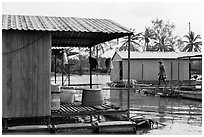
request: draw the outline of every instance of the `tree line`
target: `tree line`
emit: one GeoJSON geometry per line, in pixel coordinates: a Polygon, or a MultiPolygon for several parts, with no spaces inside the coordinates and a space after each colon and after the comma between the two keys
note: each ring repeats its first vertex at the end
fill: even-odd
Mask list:
{"type": "MultiPolygon", "coordinates": [[[[187,32],[189,33],[183,36],[184,37],[177,36],[173,34],[174,31],[176,26],[172,23],[169,21],[166,22],[161,19],[157,19],[152,21],[152,26],[150,27],[146,27],[144,31],[145,32],[136,33],[134,29],[130,29],[132,30],[134,34],[130,37],[130,50],[133,51],[148,51],[167,52],[173,52],[177,51],[184,52],[201,52],[201,48],[202,44],[201,37],[200,35],[196,35],[193,31],[187,32]]],[[[128,38],[126,37],[125,37],[122,45],[119,49],[119,51],[126,51],[127,49],[128,38]]]]}

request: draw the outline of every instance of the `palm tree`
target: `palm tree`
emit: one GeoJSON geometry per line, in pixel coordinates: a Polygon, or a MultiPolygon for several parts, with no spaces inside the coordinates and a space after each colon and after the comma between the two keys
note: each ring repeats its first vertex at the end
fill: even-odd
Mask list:
{"type": "Polygon", "coordinates": [[[183,41],[184,43],[188,43],[187,44],[182,51],[187,52],[193,52],[191,51],[196,52],[201,52],[201,47],[200,46],[202,45],[202,41],[197,41],[202,38],[201,37],[200,35],[195,35],[195,33],[191,31],[192,32],[187,33],[189,34],[184,36],[186,39],[187,37],[187,41],[183,41]]]}
{"type": "MultiPolygon", "coordinates": [[[[139,34],[140,36],[139,32],[138,34],[131,35],[130,38],[130,51],[138,51],[140,50],[137,48],[142,46],[136,41],[139,40],[139,34]]],[[[119,48],[118,50],[121,51],[127,51],[128,49],[128,37],[124,37],[123,39],[125,40],[121,41],[123,43],[119,48]]]]}
{"type": "Polygon", "coordinates": [[[175,29],[175,25],[170,23],[168,20],[165,24],[163,20],[156,19],[156,21],[152,21],[153,25],[153,29],[152,29],[154,32],[155,37],[154,38],[154,44],[155,44],[153,48],[151,49],[155,51],[166,52],[170,52],[175,51],[173,46],[175,43],[176,37],[173,37],[173,32],[172,34],[174,27],[175,29]]]}
{"type": "Polygon", "coordinates": [[[142,36],[138,36],[138,38],[141,40],[139,41],[144,40],[144,46],[146,51],[149,51],[150,50],[149,45],[150,40],[155,38],[155,34],[153,30],[148,27],[149,28],[145,28],[145,31],[141,33],[138,34],[142,36]]]}
{"type": "Polygon", "coordinates": [[[175,50],[173,46],[175,43],[174,39],[166,37],[165,35],[161,36],[157,36],[157,38],[154,42],[154,47],[152,47],[153,52],[154,51],[165,52],[174,52],[175,50]]]}

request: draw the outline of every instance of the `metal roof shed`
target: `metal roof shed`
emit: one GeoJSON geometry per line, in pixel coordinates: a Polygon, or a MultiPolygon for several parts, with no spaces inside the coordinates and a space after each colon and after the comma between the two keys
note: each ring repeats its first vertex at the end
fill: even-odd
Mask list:
{"type": "Polygon", "coordinates": [[[132,34],[129,30],[118,24],[110,20],[104,19],[100,19],[65,17],[36,16],[14,15],[2,15],[2,47],[3,77],[2,81],[3,112],[2,114],[3,118],[30,117],[49,116],[51,115],[50,100],[51,96],[50,89],[51,51],[51,47],[54,46],[89,47],[90,48],[96,44],[125,36],[128,36],[132,34]]]}
{"type": "MultiPolygon", "coordinates": [[[[138,81],[157,81],[158,79],[158,75],[157,75],[159,71],[158,62],[161,58],[162,59],[165,67],[166,68],[167,80],[171,81],[184,80],[190,80],[191,76],[191,72],[190,67],[191,69],[190,63],[191,65],[189,58],[185,58],[191,56],[195,57],[199,56],[203,53],[195,52],[146,52],[131,52],[130,55],[131,68],[130,69],[131,79],[134,79],[138,81]]],[[[116,52],[112,58],[113,62],[113,69],[111,72],[111,77],[110,77],[112,81],[118,81],[123,79],[127,79],[128,75],[126,71],[127,70],[128,54],[127,52],[116,52]]]]}

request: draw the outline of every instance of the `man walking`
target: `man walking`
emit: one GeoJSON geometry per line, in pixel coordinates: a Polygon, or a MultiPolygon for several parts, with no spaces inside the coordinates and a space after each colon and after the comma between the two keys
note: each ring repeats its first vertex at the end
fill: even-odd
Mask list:
{"type": "Polygon", "coordinates": [[[166,78],[166,75],[164,66],[162,60],[160,60],[159,63],[159,74],[158,72],[159,78],[158,76],[159,81],[158,86],[160,86],[160,82],[162,79],[167,87],[166,79],[165,81],[166,78]]]}

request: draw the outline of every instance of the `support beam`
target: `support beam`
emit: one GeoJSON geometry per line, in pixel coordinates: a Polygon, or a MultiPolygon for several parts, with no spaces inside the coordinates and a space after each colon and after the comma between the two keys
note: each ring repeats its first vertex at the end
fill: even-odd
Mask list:
{"type": "Polygon", "coordinates": [[[178,83],[180,80],[180,59],[178,59],[178,83]]]}
{"type": "Polygon", "coordinates": [[[63,80],[64,82],[64,78],[63,67],[64,62],[63,57],[63,51],[62,54],[62,59],[61,57],[62,61],[61,68],[62,78],[62,87],[64,84],[63,83],[64,83],[63,80]]]}
{"type": "Polygon", "coordinates": [[[144,64],[142,62],[142,82],[144,79],[144,64]]]}
{"type": "Polygon", "coordinates": [[[189,56],[189,85],[190,85],[191,73],[191,58],[189,56]]]}
{"type": "MultiPolygon", "coordinates": [[[[92,89],[92,72],[91,63],[90,66],[90,89],[92,89]]],[[[89,55],[91,58],[91,46],[89,49],[89,55]]]]}
{"type": "Polygon", "coordinates": [[[55,62],[54,66],[55,76],[55,85],[56,83],[56,66],[57,68],[56,63],[57,65],[56,61],[56,58],[57,54],[56,56],[56,51],[54,51],[54,64],[55,62]]]}
{"type": "Polygon", "coordinates": [[[171,82],[173,79],[173,63],[171,61],[171,82]]]}
{"type": "Polygon", "coordinates": [[[70,85],[70,65],[68,63],[68,85],[70,85]]]}
{"type": "Polygon", "coordinates": [[[131,35],[129,35],[128,38],[128,103],[127,101],[128,107],[128,113],[127,117],[130,118],[130,39],[131,35]]]}

